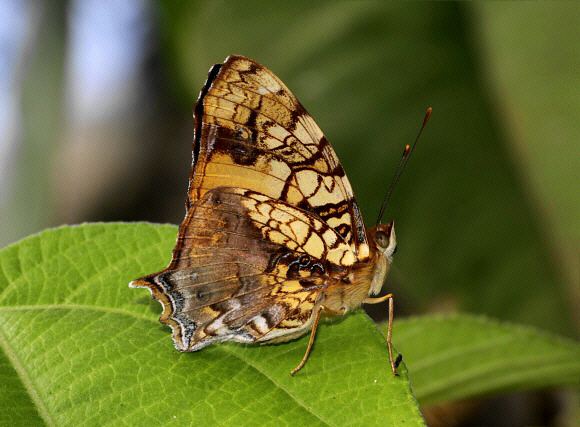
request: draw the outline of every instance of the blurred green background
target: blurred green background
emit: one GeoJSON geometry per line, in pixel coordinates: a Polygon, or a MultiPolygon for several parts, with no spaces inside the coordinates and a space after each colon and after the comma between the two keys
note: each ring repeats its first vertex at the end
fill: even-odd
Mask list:
{"type": "MultiPolygon", "coordinates": [[[[2,246],[44,228],[65,223],[110,220],[140,220],[177,223],[181,221],[191,157],[193,103],[211,65],[234,53],[249,56],[273,70],[304,104],[334,146],[348,174],[368,224],[372,224],[404,144],[412,142],[428,104],[435,110],[424,136],[397,189],[385,219],[396,219],[399,250],[388,286],[397,296],[398,316],[438,311],[465,311],[528,324],[577,338],[580,321],[580,190],[580,6],[577,2],[513,3],[426,3],[274,1],[212,2],[168,1],[164,2],[95,0],[51,2],[4,0],[0,4],[0,242],[2,246]]],[[[538,417],[529,401],[519,420],[524,423],[555,423],[561,413],[561,396],[549,395],[542,405],[551,416],[538,417]]],[[[483,421],[467,416],[461,425],[483,421]]]]}

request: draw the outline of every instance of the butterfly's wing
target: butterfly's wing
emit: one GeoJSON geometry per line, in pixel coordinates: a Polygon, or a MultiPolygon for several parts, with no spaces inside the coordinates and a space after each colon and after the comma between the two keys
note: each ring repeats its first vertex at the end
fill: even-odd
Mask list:
{"type": "Polygon", "coordinates": [[[181,225],[171,264],[163,271],[132,282],[133,286],[148,287],[164,308],[161,321],[172,327],[174,342],[179,350],[193,351],[216,341],[232,340],[244,342],[266,341],[295,336],[307,330],[315,307],[324,296],[324,290],[341,280],[352,264],[369,259],[369,250],[365,228],[348,180],[332,148],[314,121],[283,83],[266,68],[244,57],[233,56],[211,69],[195,108],[194,160],[189,185],[186,216],[181,225]]]}
{"type": "MultiPolygon", "coordinates": [[[[230,186],[250,189],[315,214],[337,232],[349,244],[359,260],[365,260],[370,253],[363,220],[347,177],[333,149],[313,119],[286,86],[270,70],[245,57],[229,56],[223,64],[215,65],[210,71],[208,79],[200,94],[195,110],[194,162],[186,206],[191,206],[208,191],[219,186],[230,186]]],[[[187,216],[183,225],[187,226],[187,216]]]]}
{"type": "Polygon", "coordinates": [[[204,193],[190,208],[190,219],[187,232],[179,235],[180,251],[174,254],[174,261],[165,271],[133,281],[132,286],[149,288],[154,296],[163,306],[162,322],[172,327],[174,343],[180,351],[194,351],[218,341],[258,342],[295,337],[307,331],[311,321],[314,307],[320,303],[325,290],[333,281],[337,282],[357,258],[345,240],[324,222],[308,212],[251,190],[227,187],[219,187],[204,193]]]}

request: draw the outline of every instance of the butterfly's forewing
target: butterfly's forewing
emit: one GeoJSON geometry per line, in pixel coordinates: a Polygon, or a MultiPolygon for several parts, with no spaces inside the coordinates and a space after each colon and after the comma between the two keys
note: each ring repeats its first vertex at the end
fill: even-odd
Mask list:
{"type": "Polygon", "coordinates": [[[148,287],[164,308],[161,321],[171,326],[176,347],[181,350],[193,351],[217,341],[232,340],[242,342],[270,341],[293,337],[307,330],[312,318],[313,309],[329,286],[341,280],[354,263],[367,260],[369,255],[366,232],[348,180],[332,148],[316,124],[284,84],[267,69],[247,58],[234,56],[212,69],[195,108],[194,162],[189,185],[186,216],[180,227],[179,236],[170,265],[163,271],[132,282],[133,286],[148,287]]]}
{"type": "Polygon", "coordinates": [[[368,255],[368,244],[362,216],[355,202],[351,186],[333,149],[315,122],[285,85],[268,69],[245,57],[231,56],[221,65],[214,66],[196,107],[196,134],[194,144],[195,162],[189,188],[188,205],[192,204],[207,191],[223,185],[250,189],[314,213],[338,232],[349,243],[359,259],[365,259],[368,255]]]}

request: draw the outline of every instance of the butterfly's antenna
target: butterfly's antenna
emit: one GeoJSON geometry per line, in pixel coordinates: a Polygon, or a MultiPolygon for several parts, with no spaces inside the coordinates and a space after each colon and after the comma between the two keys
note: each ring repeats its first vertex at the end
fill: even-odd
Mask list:
{"type": "Polygon", "coordinates": [[[392,195],[393,191],[397,184],[405,167],[419,140],[427,123],[429,120],[432,112],[432,108],[428,106],[421,127],[412,145],[407,144],[405,147],[399,163],[383,201],[379,213],[376,224],[379,225],[392,195]]]}

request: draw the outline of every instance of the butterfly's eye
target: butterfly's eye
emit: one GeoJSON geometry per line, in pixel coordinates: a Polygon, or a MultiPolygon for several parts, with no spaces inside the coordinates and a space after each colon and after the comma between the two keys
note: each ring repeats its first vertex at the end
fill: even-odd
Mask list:
{"type": "Polygon", "coordinates": [[[375,241],[379,247],[384,249],[385,248],[389,245],[389,238],[386,233],[385,233],[381,231],[377,231],[375,235],[375,241]]]}

